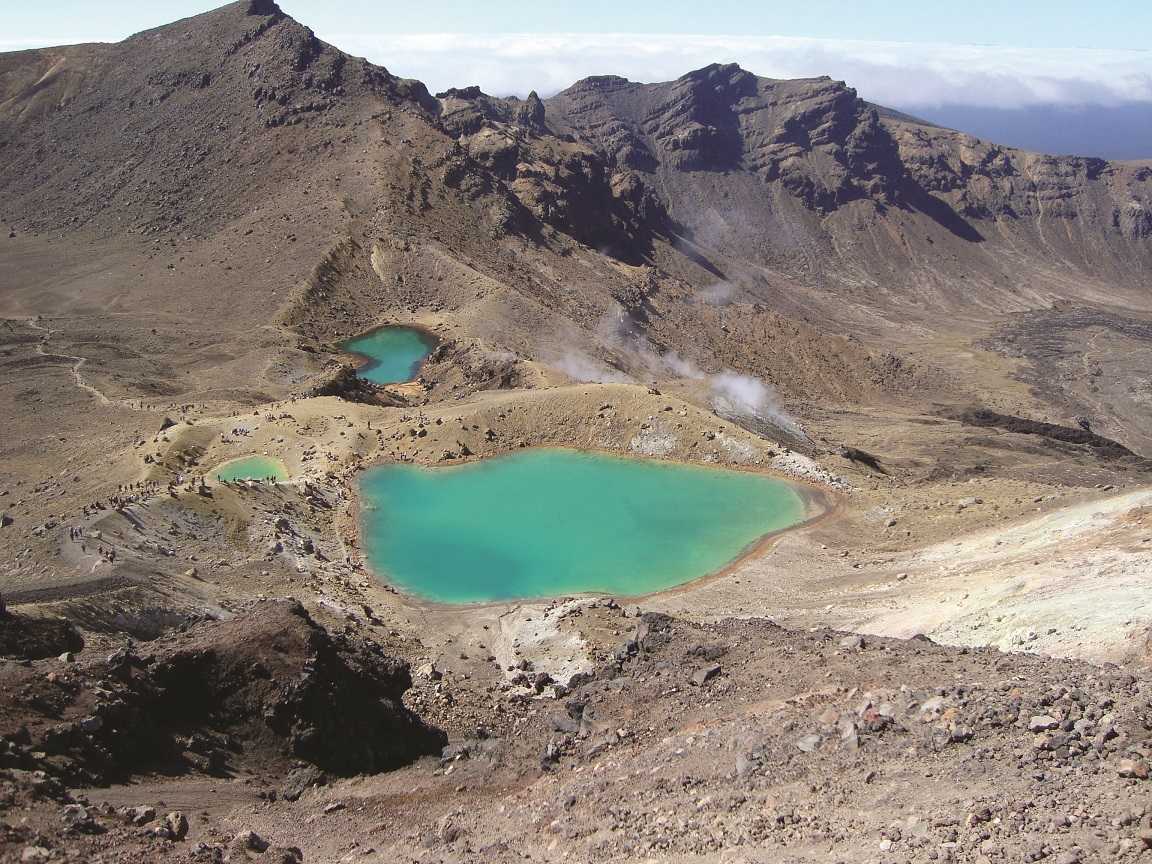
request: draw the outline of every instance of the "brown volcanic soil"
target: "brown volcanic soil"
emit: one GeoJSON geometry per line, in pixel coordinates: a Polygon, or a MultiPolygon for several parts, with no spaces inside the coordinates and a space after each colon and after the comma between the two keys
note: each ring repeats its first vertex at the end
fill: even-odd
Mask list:
{"type": "MultiPolygon", "coordinates": [[[[0,788],[5,856],[42,844],[76,860],[212,860],[245,827],[318,860],[733,860],[1113,860],[1139,856],[1147,789],[1121,762],[1147,759],[1143,716],[1149,696],[1120,669],[963,647],[990,646],[1144,669],[1152,614],[1148,465],[1152,166],[1028,154],[906,119],[861,101],[842,82],[761,80],[734,66],[711,66],[662,85],[590,78],[547,100],[499,100],[469,88],[437,95],[323,43],[269,2],[249,0],[112,44],[0,54],[0,590],[23,622],[67,618],[86,640],[75,667],[50,659],[4,666],[3,710],[77,675],[76,703],[37,702],[43,732],[101,696],[102,658],[134,637],[139,655],[248,646],[234,677],[247,681],[256,665],[335,687],[334,705],[371,719],[353,691],[386,679],[393,703],[403,688],[399,659],[421,669],[406,701],[450,736],[449,761],[338,783],[295,804],[266,800],[297,731],[276,730],[227,780],[186,759],[173,777],[132,762],[133,784],[88,793],[93,801],[179,806],[194,814],[189,842],[149,838],[109,812],[87,814],[112,830],[92,836],[57,786],[29,774],[6,775],[0,788]],[[770,471],[820,487],[833,512],[722,575],[642,602],[683,619],[632,659],[610,660],[637,622],[605,603],[435,608],[398,595],[365,570],[357,545],[355,472],[375,460],[450,463],[528,446],[569,446],[770,471]],[[441,342],[417,383],[378,390],[349,389],[342,339],[386,322],[426,326],[441,342]],[[332,638],[295,613],[244,633],[252,599],[294,596],[332,633],[385,645],[387,658],[309,670],[301,643],[332,638]],[[254,452],[281,458],[294,480],[278,486],[199,484],[218,463],[254,452]],[[760,378],[780,397],[754,414],[714,410],[719,372],[760,378]],[[924,634],[955,647],[870,638],[862,652],[817,629],[831,626],[887,636],[924,634]],[[594,672],[595,678],[562,695],[526,674],[594,672]],[[1052,715],[1060,728],[1028,733],[1032,713],[1052,715]],[[690,676],[712,661],[724,668],[700,688],[690,676]],[[300,649],[277,655],[280,628],[300,649]],[[796,631],[745,621],[770,615],[796,631]]],[[[16,771],[63,762],[26,741],[16,771]]],[[[50,640],[16,637],[3,654],[44,656],[50,640]]],[[[85,748],[66,756],[86,772],[99,761],[85,748]]],[[[246,707],[240,739],[266,722],[246,707]]],[[[222,719],[191,714],[188,721],[209,732],[222,719]]],[[[5,738],[25,741],[14,713],[5,738]]],[[[243,704],[268,701],[256,684],[243,704]]]]}
{"type": "Polygon", "coordinates": [[[635,617],[615,606],[594,603],[567,607],[560,622],[592,635],[593,672],[561,696],[538,700],[505,683],[484,692],[477,681],[450,673],[418,683],[415,698],[455,717],[495,709],[500,723],[459,733],[439,760],[305,791],[297,802],[268,801],[266,778],[143,777],[131,786],[85,791],[84,828],[66,829],[76,815],[52,787],[20,771],[4,770],[0,778],[28,821],[7,831],[10,861],[22,843],[40,843],[62,860],[210,860],[232,848],[232,860],[247,860],[231,838],[251,830],[277,846],[298,847],[310,861],[456,861],[569,860],[753,861],[1140,860],[1148,835],[1148,686],[1123,670],[986,650],[960,651],[931,643],[854,637],[827,631],[795,632],[756,619],[697,626],[658,615],[635,617]],[[175,842],[129,826],[116,808],[189,806],[190,839],[175,842]]]}

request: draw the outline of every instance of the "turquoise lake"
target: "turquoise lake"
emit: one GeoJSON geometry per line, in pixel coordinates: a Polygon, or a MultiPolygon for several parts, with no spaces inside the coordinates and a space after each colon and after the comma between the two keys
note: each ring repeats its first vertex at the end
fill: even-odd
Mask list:
{"type": "Polygon", "coordinates": [[[288,474],[282,463],[275,459],[257,455],[227,461],[213,472],[217,480],[232,482],[247,480],[254,480],[280,482],[288,479],[288,474]]]}
{"type": "Polygon", "coordinates": [[[414,380],[424,359],[429,355],[436,344],[435,337],[414,328],[394,326],[381,328],[342,343],[341,347],[346,351],[362,357],[366,362],[356,371],[359,377],[376,384],[404,383],[414,380]]]}
{"type": "Polygon", "coordinates": [[[362,544],[374,572],[405,592],[436,602],[465,603],[551,597],[588,592],[633,596],[664,590],[721,570],[765,535],[805,521],[806,505],[793,485],[757,474],[543,448],[459,466],[436,468],[389,464],[367,470],[360,480],[362,544]]]}

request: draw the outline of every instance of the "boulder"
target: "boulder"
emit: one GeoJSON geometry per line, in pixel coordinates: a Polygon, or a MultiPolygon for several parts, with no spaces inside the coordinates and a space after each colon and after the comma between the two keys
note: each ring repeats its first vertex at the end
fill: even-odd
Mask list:
{"type": "Polygon", "coordinates": [[[189,828],[188,820],[184,813],[180,811],[172,811],[165,816],[161,827],[165,830],[170,838],[178,841],[184,839],[187,835],[189,828]]]}
{"type": "Polygon", "coordinates": [[[1141,759],[1130,758],[1121,761],[1117,767],[1117,772],[1120,777],[1134,779],[1145,780],[1149,779],[1150,771],[1148,764],[1141,759]]]}
{"type": "Polygon", "coordinates": [[[280,794],[285,800],[296,801],[309,789],[326,783],[326,777],[323,771],[311,765],[303,765],[292,770],[288,775],[280,794]]]}
{"type": "Polygon", "coordinates": [[[251,851],[258,853],[263,853],[268,849],[270,845],[267,841],[254,831],[250,830],[245,830],[236,835],[232,841],[231,848],[235,850],[251,851]]]}
{"type": "Polygon", "coordinates": [[[155,819],[157,814],[154,807],[146,805],[126,809],[125,815],[134,825],[141,826],[145,825],[151,822],[155,819]]]}
{"type": "Polygon", "coordinates": [[[700,688],[713,678],[717,676],[721,673],[721,666],[717,664],[712,664],[696,671],[693,675],[692,683],[700,688]]]}
{"type": "Polygon", "coordinates": [[[810,734],[800,738],[796,742],[796,746],[801,752],[810,753],[818,749],[821,743],[821,737],[817,734],[810,734]]]}

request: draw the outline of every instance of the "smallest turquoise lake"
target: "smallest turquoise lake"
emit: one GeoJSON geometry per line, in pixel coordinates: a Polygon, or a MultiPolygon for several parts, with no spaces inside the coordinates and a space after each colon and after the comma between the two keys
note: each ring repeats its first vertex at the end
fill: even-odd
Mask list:
{"type": "Polygon", "coordinates": [[[400,464],[370,468],[361,477],[361,540],[370,566],[384,579],[413,595],[441,603],[476,603],[600,592],[632,597],[664,590],[722,570],[766,535],[803,522],[807,517],[806,502],[794,485],[759,474],[553,449],[538,449],[453,467],[429,468],[400,464]]]}
{"type": "Polygon", "coordinates": [[[366,361],[357,371],[358,377],[376,384],[388,384],[409,382],[417,377],[421,365],[436,345],[436,338],[414,327],[390,326],[377,329],[341,344],[343,350],[361,357],[366,361]]]}
{"type": "Polygon", "coordinates": [[[288,479],[288,474],[283,464],[275,459],[259,455],[254,455],[228,461],[216,469],[213,473],[217,480],[224,482],[236,482],[250,480],[280,482],[288,479]]]}

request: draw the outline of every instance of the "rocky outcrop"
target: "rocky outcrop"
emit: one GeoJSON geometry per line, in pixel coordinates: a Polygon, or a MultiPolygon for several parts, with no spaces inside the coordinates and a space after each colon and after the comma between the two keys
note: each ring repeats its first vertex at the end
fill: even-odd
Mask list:
{"type": "Polygon", "coordinates": [[[733,64],[713,64],[667,84],[645,85],[605,76],[583,80],[551,100],[551,113],[581,138],[594,142],[618,167],[643,173],[743,171],[753,173],[765,184],[777,181],[813,209],[830,209],[855,198],[868,197],[890,204],[897,198],[903,175],[895,144],[883,126],[875,108],[859,100],[854,91],[839,82],[823,79],[784,82],[761,79],[733,64]]]}
{"type": "Polygon", "coordinates": [[[4,692],[23,695],[0,703],[0,767],[45,770],[70,782],[107,783],[150,768],[217,773],[242,766],[257,767],[264,773],[286,773],[294,760],[303,760],[335,775],[385,771],[440,750],[446,741],[444,734],[427,726],[403,705],[402,695],[412,685],[407,663],[385,654],[377,644],[331,634],[314,622],[299,604],[286,601],[259,602],[234,619],[206,623],[150,644],[147,655],[126,647],[101,660],[60,666],[49,673],[29,666],[2,669],[4,692]]]}
{"type": "Polygon", "coordinates": [[[0,597],[0,656],[21,660],[35,660],[81,650],[85,642],[76,629],[67,619],[34,617],[5,611],[3,601],[0,597]]]}
{"type": "Polygon", "coordinates": [[[335,396],[352,402],[392,404],[389,400],[384,399],[381,390],[359,376],[355,367],[345,365],[341,365],[321,382],[309,389],[308,395],[312,397],[327,396],[335,396]]]}
{"type": "MultiPolygon", "coordinates": [[[[778,189],[809,212],[822,216],[858,202],[882,216],[889,207],[918,215],[966,241],[979,242],[988,231],[984,224],[998,220],[1018,221],[1025,231],[1028,219],[1076,222],[1114,243],[1146,239],[1152,229],[1149,204],[1152,194],[1148,168],[1084,158],[1047,156],[1000,147],[865,103],[851,87],[828,78],[781,80],[759,78],[733,64],[713,65],[662,84],[640,84],[609,75],[584,79],[546,102],[550,126],[587,143],[618,171],[638,178],[645,187],[660,190],[661,202],[689,235],[708,237],[708,221],[737,207],[744,219],[764,226],[762,234],[750,231],[733,245],[786,245],[785,237],[796,232],[795,221],[780,212],[778,189]]],[[[808,229],[813,241],[822,239],[820,231],[808,229]]],[[[1084,257],[1074,248],[1069,257],[1084,257]]]]}
{"type": "Polygon", "coordinates": [[[1120,460],[1152,468],[1152,460],[1147,460],[1116,441],[1094,433],[1087,428],[1074,428],[1003,414],[987,409],[970,409],[949,413],[950,417],[970,426],[999,429],[1012,433],[1038,436],[1052,441],[1085,447],[1102,460],[1120,460]]]}
{"type": "Polygon", "coordinates": [[[534,89],[522,103],[516,103],[516,121],[521,126],[536,132],[546,132],[546,113],[545,106],[534,89]]]}
{"type": "Polygon", "coordinates": [[[503,196],[508,217],[502,221],[502,230],[533,234],[540,223],[621,258],[640,258],[649,247],[652,234],[662,230],[666,217],[663,207],[636,175],[614,171],[600,153],[567,137],[552,134],[548,125],[545,105],[533,91],[526,100],[492,98],[475,86],[438,93],[441,106],[438,122],[458,141],[458,150],[449,160],[442,175],[445,185],[460,192],[469,201],[503,196]]]}
{"type": "Polygon", "coordinates": [[[516,127],[518,131],[536,134],[547,134],[544,104],[533,90],[525,100],[514,97],[496,98],[484,93],[478,86],[473,85],[465,88],[453,88],[435,95],[440,104],[438,118],[444,129],[455,138],[475,134],[486,126],[505,126],[516,127]]]}

